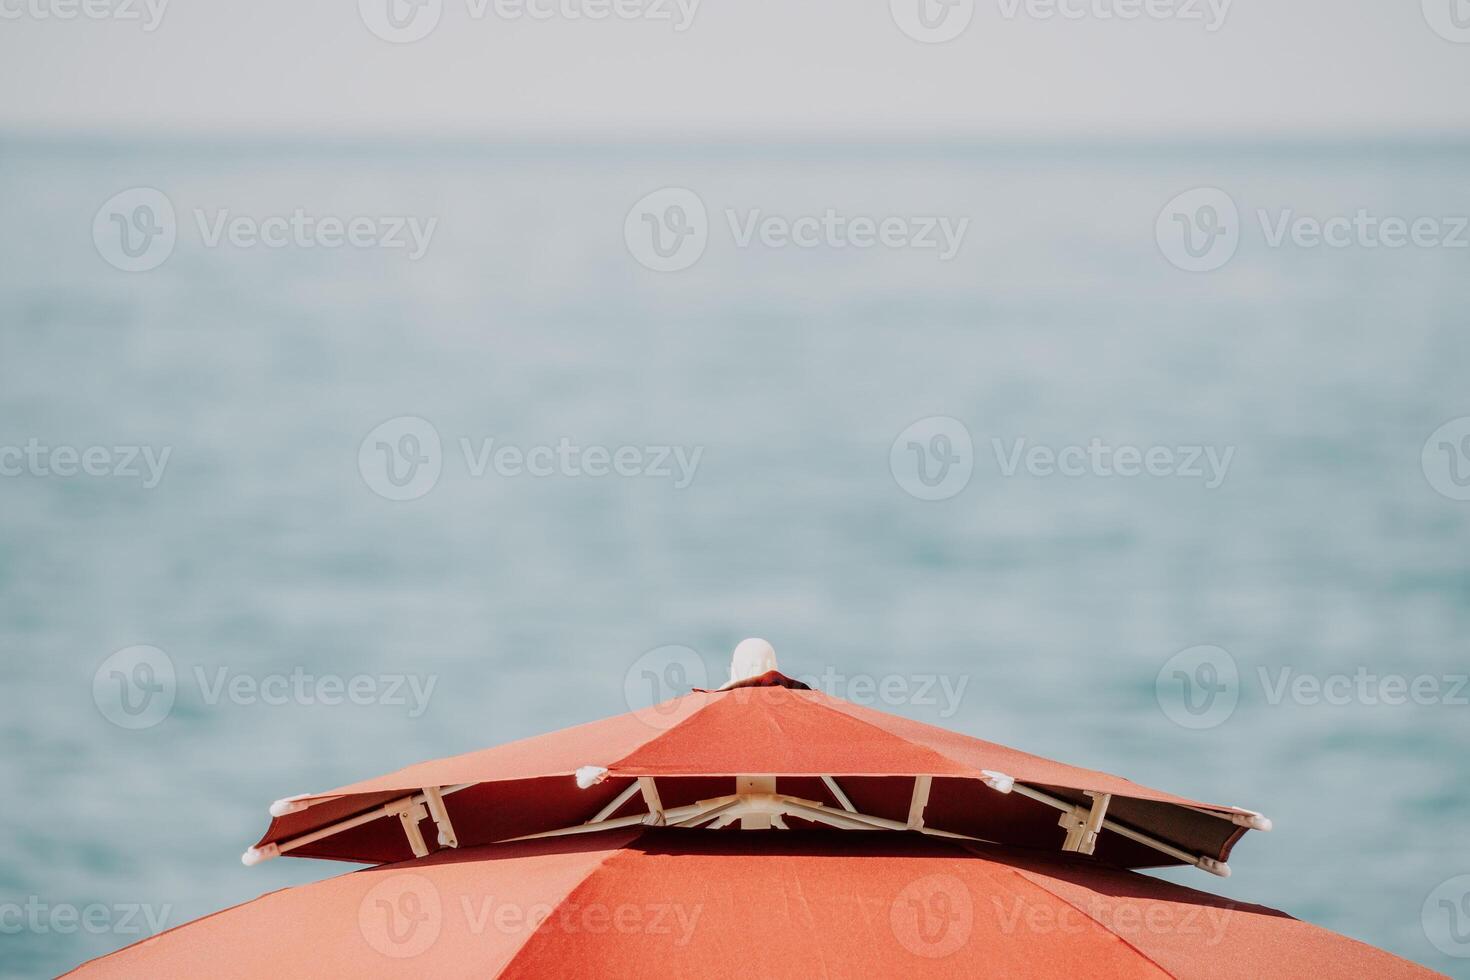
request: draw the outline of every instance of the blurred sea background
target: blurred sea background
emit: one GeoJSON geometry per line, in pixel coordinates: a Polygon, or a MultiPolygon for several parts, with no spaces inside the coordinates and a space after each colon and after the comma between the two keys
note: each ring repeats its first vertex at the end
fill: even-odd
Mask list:
{"type": "MultiPolygon", "coordinates": [[[[1240,843],[1229,881],[1180,870],[1168,878],[1280,909],[1463,978],[1470,968],[1427,941],[1420,914],[1432,888],[1470,870],[1470,706],[1271,703],[1257,673],[1463,675],[1470,660],[1470,505],[1436,493],[1420,465],[1425,439],[1446,420],[1470,415],[1470,249],[1268,247],[1256,210],[1313,215],[1470,215],[1470,146],[1438,143],[697,143],[142,141],[8,137],[0,143],[0,445],[172,447],[164,479],[0,477],[0,771],[7,798],[0,895],[7,902],[149,904],[171,925],[344,866],[284,859],[245,869],[237,857],[265,828],[269,801],[627,710],[626,675],[649,649],[691,646],[717,681],[741,637],[766,636],[788,673],[963,679],[959,705],[878,702],[877,707],[1191,796],[1265,811],[1276,827],[1240,843]],[[947,263],[928,250],[737,247],[724,210],[798,216],[830,208],[852,215],[947,215],[971,219],[961,252],[947,263]],[[263,215],[437,217],[429,251],[414,262],[402,250],[205,247],[193,212],[263,215]],[[470,475],[458,451],[460,438],[508,444],[703,447],[692,485],[654,478],[470,475]],[[1031,444],[1235,447],[1226,480],[1002,475],[991,445],[1031,444]],[[438,679],[420,718],[401,705],[209,703],[195,678],[226,675],[403,673],[438,679]],[[163,190],[180,215],[176,251],[157,271],[129,275],[105,263],[92,242],[93,214],[116,192],[138,185],[163,190]],[[623,241],[625,216],[642,195],[670,185],[695,190],[710,211],[709,247],[692,269],[660,275],[639,265],[623,241]],[[1235,259],[1207,275],[1175,269],[1155,242],[1155,220],[1173,196],[1217,186],[1240,206],[1243,230],[1235,259]],[[443,476],[421,499],[397,502],[375,495],[358,468],[359,445],[378,424],[402,415],[429,419],[444,442],[443,476]],[[932,415],[961,419],[974,438],[974,477],[957,496],[930,503],[907,494],[890,470],[890,446],[908,425],[932,415]],[[1217,728],[1186,730],[1160,710],[1155,678],[1174,653],[1203,643],[1224,647],[1240,665],[1240,705],[1217,728]],[[115,727],[93,701],[93,674],[114,650],[156,645],[178,666],[178,699],[168,718],[141,731],[115,727]]],[[[54,974],[141,936],[25,930],[0,935],[0,974],[54,974]]]]}

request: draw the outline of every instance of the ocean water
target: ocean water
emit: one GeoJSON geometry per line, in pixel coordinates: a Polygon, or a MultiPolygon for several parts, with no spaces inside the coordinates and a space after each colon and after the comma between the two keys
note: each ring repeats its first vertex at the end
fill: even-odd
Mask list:
{"type": "Polygon", "coordinates": [[[1445,218],[1470,214],[1470,150],[1463,146],[706,144],[698,146],[87,142],[0,140],[0,446],[168,450],[161,476],[0,475],[0,772],[6,791],[0,894],[10,917],[0,938],[0,974],[47,975],[137,939],[146,912],[168,926],[344,866],[292,859],[241,867],[274,799],[627,710],[649,667],[667,685],[720,675],[742,636],[768,637],[789,673],[825,676],[834,694],[862,696],[861,678],[897,678],[911,692],[874,706],[1191,796],[1265,811],[1277,826],[1238,845],[1230,880],[1174,870],[1168,878],[1280,909],[1461,977],[1470,967],[1433,917],[1470,869],[1470,710],[1454,679],[1470,669],[1470,502],[1455,499],[1458,442],[1430,435],[1470,413],[1470,248],[1273,245],[1258,216],[1445,218]],[[256,220],[300,210],[313,216],[437,219],[427,250],[209,244],[220,213],[256,220]],[[791,221],[829,211],[847,218],[969,218],[959,250],[740,244],[751,214],[791,221]],[[1230,462],[1220,477],[1006,469],[1019,439],[1024,447],[1210,448],[1230,462]],[[1239,248],[1220,269],[1184,272],[1155,227],[1168,201],[1195,188],[1219,188],[1238,208],[1239,248]],[[708,213],[706,249],[688,269],[656,273],[637,260],[635,202],[662,187],[692,190],[708,213]],[[107,200],[138,186],[162,191],[176,212],[176,245],[155,270],[129,273],[109,265],[107,200]],[[634,447],[639,476],[473,472],[484,439],[499,447],[634,447]],[[252,696],[252,684],[303,675],[432,681],[426,702],[387,694],[363,704],[252,696]],[[173,706],[159,717],[117,714],[113,653],[142,645],[162,651],[173,674],[173,706]],[[1428,703],[1384,704],[1371,680],[1337,704],[1277,691],[1282,680],[1366,675],[1439,683],[1428,703]],[[1235,703],[1192,714],[1170,695],[1179,666],[1235,703]],[[659,446],[699,455],[690,482],[659,473],[659,446]],[[412,454],[438,466],[438,480],[386,481],[412,454]],[[50,913],[95,905],[103,927],[91,931],[50,913]],[[958,697],[917,694],[939,677],[958,697]]]}

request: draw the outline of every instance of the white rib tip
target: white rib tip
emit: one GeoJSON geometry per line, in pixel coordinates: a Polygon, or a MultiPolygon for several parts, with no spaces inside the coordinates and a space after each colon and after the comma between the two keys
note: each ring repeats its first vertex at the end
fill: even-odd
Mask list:
{"type": "Polygon", "coordinates": [[[1231,870],[1227,863],[1206,857],[1200,857],[1198,860],[1198,867],[1212,874],[1222,878],[1228,878],[1231,874],[1231,870]]]}
{"type": "Polygon", "coordinates": [[[584,766],[578,768],[575,772],[576,785],[582,789],[586,789],[605,780],[608,774],[608,768],[597,766],[584,766]]]}
{"type": "Polygon", "coordinates": [[[982,780],[988,787],[1002,793],[1010,793],[1014,787],[1015,779],[1004,774],[989,770],[981,770],[982,780]]]}
{"type": "Polygon", "coordinates": [[[733,684],[746,679],[760,676],[777,668],[776,654],[771,644],[764,639],[749,638],[740,642],[736,647],[732,656],[729,684],[733,684]]]}
{"type": "Polygon", "coordinates": [[[1272,830],[1273,824],[1271,820],[1262,814],[1252,811],[1247,811],[1246,813],[1234,815],[1233,822],[1239,826],[1243,826],[1253,830],[1268,832],[1272,830]]]}
{"type": "Polygon", "coordinates": [[[309,804],[300,802],[312,794],[299,794],[294,796],[277,800],[270,805],[269,812],[273,818],[277,818],[303,811],[308,808],[309,804]]]}
{"type": "Polygon", "coordinates": [[[278,856],[280,852],[277,843],[271,843],[261,847],[250,846],[241,856],[241,861],[244,866],[251,867],[278,856]]]}

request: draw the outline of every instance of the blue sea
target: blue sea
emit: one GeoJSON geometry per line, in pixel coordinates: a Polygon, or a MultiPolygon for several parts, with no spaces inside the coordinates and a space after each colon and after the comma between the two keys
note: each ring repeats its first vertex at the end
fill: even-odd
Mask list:
{"type": "Polygon", "coordinates": [[[1455,246],[1454,217],[1470,215],[1470,146],[1443,144],[525,143],[169,142],[8,136],[0,144],[0,745],[6,816],[0,848],[0,974],[49,975],[171,925],[344,867],[296,859],[241,866],[275,799],[628,710],[650,677],[657,688],[723,679],[731,648],[747,635],[770,639],[783,667],[880,708],[1190,796],[1264,811],[1276,825],[1239,843],[1226,881],[1187,868],[1167,878],[1289,912],[1459,977],[1470,977],[1458,913],[1470,876],[1470,691],[1456,688],[1470,661],[1470,444],[1470,248],[1455,246]],[[1168,241],[1171,201],[1197,191],[1235,206],[1234,243],[1209,231],[1232,217],[1191,205],[1194,241],[1236,250],[1208,272],[1168,241]],[[656,272],[636,235],[649,228],[704,249],[686,268],[656,272]],[[954,255],[915,242],[938,219],[969,219],[954,255]],[[646,221],[637,203],[667,188],[692,194],[705,215],[659,206],[646,221]],[[168,688],[169,702],[151,716],[113,682],[168,688]],[[1419,242],[1367,244],[1386,218],[1420,226],[1419,242]],[[1313,245],[1310,223],[1362,215],[1356,227],[1313,245]],[[1392,678],[1421,682],[1421,698],[1393,698],[1392,678]],[[356,699],[320,686],[323,677],[363,684],[356,699]],[[893,246],[863,236],[892,217],[893,246]],[[409,218],[431,234],[415,258],[409,218]],[[1158,465],[1127,467],[1125,446],[1158,465]]]}

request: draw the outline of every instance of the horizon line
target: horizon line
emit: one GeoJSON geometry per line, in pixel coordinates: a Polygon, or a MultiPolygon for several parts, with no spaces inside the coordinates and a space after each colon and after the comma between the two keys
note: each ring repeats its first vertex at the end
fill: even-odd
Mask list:
{"type": "Polygon", "coordinates": [[[1163,136],[1145,131],[1105,132],[941,131],[932,129],[907,131],[835,131],[827,133],[783,129],[687,131],[568,130],[458,131],[424,129],[405,132],[371,129],[327,133],[291,128],[248,130],[237,129],[76,127],[0,124],[0,144],[183,146],[194,148],[380,148],[403,152],[455,149],[558,149],[585,148],[681,150],[685,151],[778,148],[836,149],[858,147],[891,153],[924,150],[1038,150],[1083,147],[1119,150],[1341,150],[1470,151],[1470,131],[1449,129],[1300,131],[1262,130],[1235,133],[1201,132],[1163,136]]]}

